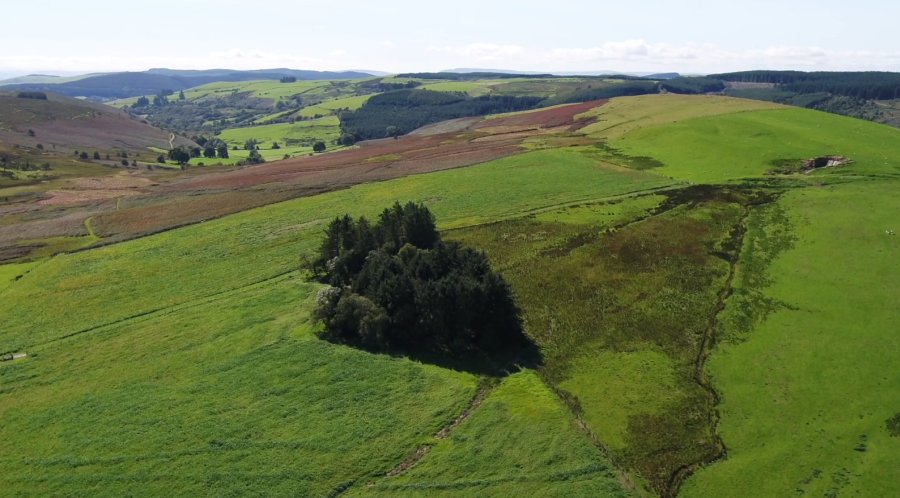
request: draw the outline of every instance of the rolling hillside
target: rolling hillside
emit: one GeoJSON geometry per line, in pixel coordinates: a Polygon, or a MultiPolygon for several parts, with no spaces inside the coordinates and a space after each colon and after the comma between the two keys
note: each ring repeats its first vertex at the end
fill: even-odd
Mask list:
{"type": "MultiPolygon", "coordinates": [[[[149,147],[168,148],[171,133],[152,126],[121,111],[99,104],[52,94],[45,94],[47,99],[19,98],[20,92],[0,93],[0,143],[35,148],[40,142],[46,151],[70,152],[74,150],[102,150],[123,149],[129,151],[145,150],[149,147]]],[[[176,144],[187,144],[191,142],[176,137],[176,144]]]]}
{"type": "MultiPolygon", "coordinates": [[[[27,353],[27,357],[0,362],[0,436],[12,450],[0,457],[0,486],[10,494],[35,495],[502,496],[893,496],[900,481],[900,378],[896,374],[900,248],[894,223],[900,206],[900,130],[870,122],[767,102],[725,97],[670,95],[625,97],[445,123],[415,134],[329,154],[205,174],[146,188],[140,196],[65,211],[107,246],[0,265],[0,354],[27,353]],[[389,355],[370,353],[320,339],[311,313],[320,284],[311,282],[298,262],[318,250],[327,222],[343,214],[372,217],[397,200],[422,202],[432,210],[444,237],[482,250],[510,284],[522,309],[525,331],[542,350],[543,365],[495,377],[389,355]],[[813,158],[847,157],[842,165],[819,168],[813,158]]],[[[9,227],[35,228],[34,244],[58,236],[49,226],[9,220],[9,227]]]]}

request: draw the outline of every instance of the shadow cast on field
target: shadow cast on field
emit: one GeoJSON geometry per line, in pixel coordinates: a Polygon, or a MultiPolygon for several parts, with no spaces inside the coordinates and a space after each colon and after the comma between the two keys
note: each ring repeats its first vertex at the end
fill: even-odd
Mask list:
{"type": "Polygon", "coordinates": [[[452,370],[486,376],[503,377],[525,369],[537,369],[543,365],[543,358],[540,350],[531,339],[523,339],[520,344],[513,344],[501,351],[488,353],[480,350],[472,350],[462,355],[452,355],[447,353],[398,348],[390,349],[376,349],[352,342],[338,340],[323,332],[317,335],[322,340],[335,344],[346,346],[373,354],[386,355],[395,358],[401,358],[452,370]]]}

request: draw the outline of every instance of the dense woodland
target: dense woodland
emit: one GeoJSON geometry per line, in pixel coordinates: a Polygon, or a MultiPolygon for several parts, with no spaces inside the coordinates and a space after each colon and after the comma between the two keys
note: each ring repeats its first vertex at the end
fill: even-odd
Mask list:
{"type": "Polygon", "coordinates": [[[709,78],[733,82],[772,83],[782,90],[804,94],[821,92],[825,92],[837,95],[866,99],[884,100],[900,98],[900,73],[886,72],[812,72],[790,71],[745,71],[739,72],[710,75],[709,78]]]}
{"type": "Polygon", "coordinates": [[[660,83],[660,88],[669,92],[683,94],[700,94],[714,92],[719,92],[725,89],[725,83],[721,80],[713,78],[695,77],[678,77],[660,83]]]}
{"type": "Polygon", "coordinates": [[[422,126],[454,118],[520,111],[534,108],[541,104],[543,99],[539,97],[489,96],[471,97],[464,93],[439,92],[426,90],[401,90],[373,96],[357,111],[341,113],[341,129],[346,141],[373,139],[402,135],[422,126]]]}

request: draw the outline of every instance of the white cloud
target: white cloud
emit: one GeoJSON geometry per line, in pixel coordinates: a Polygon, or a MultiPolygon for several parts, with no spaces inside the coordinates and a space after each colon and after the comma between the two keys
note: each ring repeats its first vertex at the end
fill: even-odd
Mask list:
{"type": "Polygon", "coordinates": [[[329,59],[346,55],[346,51],[340,49],[331,51],[325,58],[312,57],[301,54],[284,53],[253,50],[231,49],[195,55],[179,55],[171,57],[154,56],[104,57],[61,57],[51,56],[0,54],[0,66],[3,70],[16,73],[41,71],[56,72],[141,71],[153,67],[164,67],[178,69],[227,68],[232,69],[259,69],[281,67],[330,70],[342,69],[339,64],[329,59]]]}
{"type": "Polygon", "coordinates": [[[627,39],[583,47],[538,48],[515,44],[478,41],[457,45],[432,45],[425,48],[425,52],[385,50],[399,45],[392,40],[377,42],[368,47],[354,47],[352,52],[333,46],[326,48],[298,47],[296,52],[284,50],[226,49],[194,54],[181,52],[170,55],[109,53],[102,55],[81,56],[49,55],[0,52],[0,72],[19,74],[32,72],[75,73],[132,70],[144,70],[151,67],[166,67],[180,69],[215,68],[254,69],[285,67],[304,69],[335,70],[361,66],[398,72],[436,70],[454,67],[480,67],[543,72],[563,71],[582,72],[605,70],[628,72],[678,71],[684,73],[706,73],[753,69],[846,70],[900,70],[900,49],[885,51],[861,50],[836,50],[813,46],[774,45],[740,49],[727,49],[715,44],[650,42],[642,39],[627,39]]]}
{"type": "Polygon", "coordinates": [[[619,41],[610,41],[597,46],[547,49],[527,49],[518,45],[501,45],[486,43],[472,43],[461,46],[429,46],[426,51],[446,56],[446,65],[464,65],[468,62],[492,62],[509,69],[544,71],[589,71],[593,70],[648,71],[674,70],[684,72],[719,72],[750,69],[867,70],[899,70],[900,51],[885,52],[828,50],[813,46],[773,46],[741,50],[725,49],[713,44],[686,43],[682,44],[652,43],[639,38],[619,41]]]}

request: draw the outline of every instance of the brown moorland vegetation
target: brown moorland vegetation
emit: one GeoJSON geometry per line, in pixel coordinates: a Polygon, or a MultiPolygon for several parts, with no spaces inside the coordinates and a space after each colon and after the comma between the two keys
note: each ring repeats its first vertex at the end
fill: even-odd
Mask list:
{"type": "Polygon", "coordinates": [[[194,169],[184,172],[152,171],[141,172],[143,180],[118,178],[105,181],[72,181],[51,193],[43,193],[41,202],[21,202],[0,212],[0,262],[26,258],[36,249],[53,252],[43,240],[65,236],[99,236],[99,240],[86,242],[91,245],[120,241],[218,217],[271,203],[364,183],[472,165],[523,152],[526,140],[538,138],[578,138],[577,130],[586,123],[575,117],[605,101],[593,102],[560,106],[521,114],[482,119],[443,133],[418,134],[361,143],[358,147],[333,153],[296,158],[248,167],[213,171],[194,169]]]}

